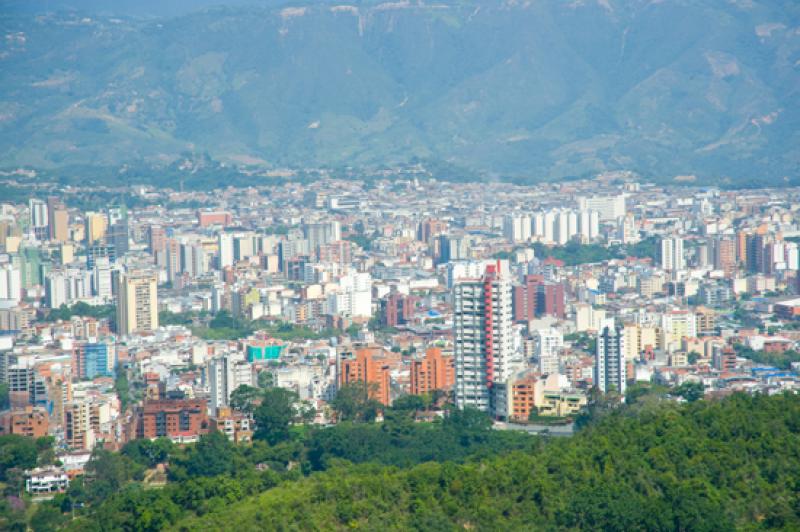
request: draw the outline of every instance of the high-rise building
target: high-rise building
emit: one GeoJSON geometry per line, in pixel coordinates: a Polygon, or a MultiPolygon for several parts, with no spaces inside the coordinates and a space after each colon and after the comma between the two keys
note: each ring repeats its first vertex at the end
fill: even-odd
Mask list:
{"type": "Polygon", "coordinates": [[[619,219],[617,225],[617,237],[623,244],[627,244],[639,242],[640,239],[639,232],[634,215],[629,213],[619,219]]]}
{"type": "Polygon", "coordinates": [[[465,236],[439,235],[438,239],[439,247],[439,257],[437,262],[441,264],[453,261],[464,260],[468,259],[470,246],[469,239],[465,236]]]}
{"type": "Polygon", "coordinates": [[[105,300],[109,300],[113,297],[112,282],[112,274],[110,264],[110,260],[106,257],[99,257],[95,262],[92,274],[92,291],[95,296],[105,300]]]}
{"type": "Polygon", "coordinates": [[[667,271],[680,271],[685,269],[686,263],[684,253],[684,245],[683,241],[680,237],[662,238],[661,245],[660,261],[663,269],[667,271]]]}
{"type": "Polygon", "coordinates": [[[79,342],[74,345],[73,352],[73,371],[76,376],[83,379],[93,379],[99,376],[109,377],[113,375],[113,358],[108,344],[102,343],[95,343],[79,342]]]}
{"type": "Polygon", "coordinates": [[[538,358],[539,370],[542,375],[559,374],[560,368],[559,350],[564,347],[563,336],[560,330],[552,328],[533,330],[535,356],[538,358]]]}
{"type": "Polygon", "coordinates": [[[212,411],[216,413],[221,408],[227,407],[232,393],[241,385],[254,386],[252,365],[241,356],[228,353],[210,359],[207,364],[207,377],[212,411]]]}
{"type": "Polygon", "coordinates": [[[603,197],[579,198],[578,202],[579,210],[590,210],[598,212],[600,221],[614,221],[618,218],[625,215],[626,209],[625,194],[620,194],[622,195],[603,197]]]}
{"type": "Polygon", "coordinates": [[[130,334],[135,332],[150,331],[158,329],[157,279],[155,274],[147,272],[120,273],[118,289],[117,326],[119,334],[124,335],[130,334]]]}
{"type": "Polygon", "coordinates": [[[232,266],[234,262],[233,235],[229,233],[220,232],[218,236],[218,266],[220,270],[226,267],[232,266]]]}
{"type": "Polygon", "coordinates": [[[303,229],[304,239],[308,240],[310,251],[316,254],[318,246],[341,240],[341,223],[335,220],[330,222],[304,224],[303,229]]]}
{"type": "Polygon", "coordinates": [[[450,390],[454,384],[455,378],[454,360],[452,356],[442,356],[441,348],[428,348],[423,359],[412,361],[410,375],[410,388],[411,394],[420,395],[432,392],[436,390],[450,390]]]}
{"type": "Polygon", "coordinates": [[[414,308],[414,298],[408,295],[407,296],[393,290],[382,303],[384,324],[388,327],[394,327],[406,324],[412,315],[414,308]]]}
{"type": "Polygon", "coordinates": [[[148,242],[148,251],[153,257],[157,257],[157,254],[164,251],[166,247],[166,231],[162,226],[158,225],[149,226],[147,238],[148,242]]]}
{"type": "Polygon", "coordinates": [[[735,270],[737,262],[736,255],[736,242],[733,238],[721,237],[714,240],[714,250],[713,257],[715,269],[724,271],[726,276],[731,276],[735,270]]]}
{"type": "Polygon", "coordinates": [[[107,225],[105,215],[101,213],[93,212],[87,212],[85,216],[85,235],[86,243],[90,244],[102,241],[106,237],[107,225]]]}
{"type": "Polygon", "coordinates": [[[366,385],[369,396],[387,406],[391,404],[391,366],[380,350],[371,348],[360,348],[351,353],[343,352],[338,354],[337,361],[337,382],[339,387],[350,385],[361,384],[366,385]]]}
{"type": "Polygon", "coordinates": [[[36,199],[30,199],[29,202],[30,226],[33,236],[38,240],[47,240],[49,236],[48,210],[46,202],[36,199]]]}
{"type": "Polygon", "coordinates": [[[21,273],[19,268],[10,263],[0,265],[0,300],[6,300],[16,304],[22,299],[22,288],[21,273]]]}
{"type": "Polygon", "coordinates": [[[206,264],[207,264],[205,252],[201,244],[196,242],[189,242],[181,244],[181,271],[187,273],[190,277],[195,278],[204,274],[207,269],[206,264]]]}
{"type": "Polygon", "coordinates": [[[427,218],[419,224],[417,235],[417,239],[422,242],[429,244],[433,241],[434,237],[446,231],[447,229],[447,223],[441,220],[429,218],[427,218]]]}
{"type": "Polygon", "coordinates": [[[123,218],[115,223],[110,225],[106,236],[108,243],[114,246],[117,256],[120,257],[124,256],[129,250],[129,227],[127,219],[123,218]]]}
{"type": "Polygon", "coordinates": [[[565,297],[563,284],[546,282],[542,275],[525,275],[523,285],[513,287],[513,317],[515,322],[526,322],[540,316],[553,316],[561,319],[565,318],[565,297]]]}
{"type": "Polygon", "coordinates": [[[513,370],[513,350],[511,300],[511,285],[507,278],[500,274],[500,264],[488,265],[482,279],[466,280],[457,283],[454,288],[454,342],[456,377],[455,393],[456,405],[460,408],[471,407],[488,412],[492,412],[492,395],[494,383],[506,381],[513,370]]]}
{"type": "Polygon", "coordinates": [[[626,381],[625,336],[621,328],[614,327],[614,323],[610,321],[605,324],[597,339],[596,353],[593,378],[594,384],[603,394],[613,390],[624,395],[626,388],[626,381]]]}
{"type": "Polygon", "coordinates": [[[65,242],[69,240],[69,218],[67,209],[61,200],[56,197],[48,197],[47,204],[48,213],[49,235],[50,239],[59,242],[65,242]]]}
{"type": "Polygon", "coordinates": [[[517,213],[506,215],[503,220],[503,233],[506,239],[513,243],[524,242],[530,239],[531,235],[532,221],[530,215],[517,213]]]}

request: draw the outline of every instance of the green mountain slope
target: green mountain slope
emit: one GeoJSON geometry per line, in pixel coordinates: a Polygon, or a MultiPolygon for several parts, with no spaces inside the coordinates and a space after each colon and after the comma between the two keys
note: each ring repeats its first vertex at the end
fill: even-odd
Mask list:
{"type": "Polygon", "coordinates": [[[69,12],[32,15],[16,9],[0,15],[5,35],[0,51],[0,167],[27,166],[54,169],[72,165],[168,164],[184,152],[207,152],[218,160],[278,167],[365,166],[432,160],[495,175],[539,179],[578,175],[609,169],[631,169],[656,178],[692,173],[710,180],[795,179],[800,163],[800,10],[795,2],[771,0],[745,2],[625,0],[550,2],[486,2],[313,4],[306,7],[232,7],[147,19],[69,12]]]}
{"type": "MultiPolygon", "coordinates": [[[[400,470],[376,466],[345,466],[288,483],[202,516],[185,519],[173,526],[177,530],[324,530],[347,529],[384,530],[668,530],[795,529],[800,526],[797,483],[800,478],[800,400],[797,396],[755,397],[740,395],[718,402],[701,401],[685,407],[663,407],[615,415],[569,439],[549,441],[540,452],[516,453],[480,462],[462,464],[430,463],[400,470]]],[[[129,507],[119,501],[104,509],[105,515],[131,520],[129,507]]]]}

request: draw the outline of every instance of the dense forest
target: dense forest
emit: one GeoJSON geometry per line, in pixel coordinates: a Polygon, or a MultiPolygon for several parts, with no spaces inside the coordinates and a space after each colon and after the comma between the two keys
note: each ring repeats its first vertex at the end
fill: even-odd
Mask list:
{"type": "MultiPolygon", "coordinates": [[[[38,506],[29,522],[33,529],[118,530],[343,529],[347,528],[407,530],[500,529],[709,530],[776,528],[799,529],[800,520],[800,397],[795,395],[763,396],[735,395],[722,400],[698,400],[681,404],[639,390],[623,408],[595,410],[592,419],[572,438],[551,438],[492,430],[487,419],[477,412],[456,412],[441,422],[413,423],[413,400],[388,411],[385,422],[374,423],[359,415],[335,427],[323,429],[300,427],[260,435],[252,445],[234,445],[217,432],[204,436],[198,444],[180,448],[165,440],[131,442],[121,453],[96,451],[84,479],[73,483],[68,493],[38,506]],[[153,465],[169,462],[166,485],[152,483],[153,465]]],[[[23,529],[24,515],[4,522],[9,529],[23,529]]]]}
{"type": "Polygon", "coordinates": [[[299,481],[288,483],[214,513],[179,521],[177,529],[266,528],[331,529],[340,528],[444,530],[469,528],[488,529],[723,530],[738,528],[774,528],[797,529],[800,525],[800,397],[787,395],[774,397],[737,395],[721,401],[698,401],[682,406],[672,404],[640,405],[614,412],[569,439],[554,439],[530,451],[519,451],[488,459],[463,463],[425,463],[409,469],[388,468],[375,465],[343,465],[299,481]]]}

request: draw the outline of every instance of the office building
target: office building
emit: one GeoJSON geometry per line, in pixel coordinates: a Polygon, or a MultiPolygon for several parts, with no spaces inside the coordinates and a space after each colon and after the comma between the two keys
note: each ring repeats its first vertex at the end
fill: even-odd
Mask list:
{"type": "Polygon", "coordinates": [[[93,379],[97,377],[112,377],[114,363],[110,346],[104,343],[97,343],[77,342],[73,348],[73,371],[76,376],[82,379],[93,379]]]}

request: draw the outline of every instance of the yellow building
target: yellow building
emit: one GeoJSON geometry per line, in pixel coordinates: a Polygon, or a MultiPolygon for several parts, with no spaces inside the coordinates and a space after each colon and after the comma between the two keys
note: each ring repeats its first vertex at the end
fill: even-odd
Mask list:
{"type": "Polygon", "coordinates": [[[70,263],[74,260],[74,249],[72,244],[66,243],[62,243],[60,247],[60,265],[66,265],[70,263]]]}
{"type": "Polygon", "coordinates": [[[587,397],[584,393],[578,392],[554,391],[545,391],[543,395],[543,401],[538,410],[539,415],[544,416],[553,416],[564,417],[577,414],[583,408],[587,405],[587,397]]]}
{"type": "Polygon", "coordinates": [[[658,330],[653,327],[642,326],[635,324],[624,325],[623,334],[625,338],[625,358],[628,360],[634,360],[638,359],[643,351],[650,347],[656,349],[660,347],[658,340],[658,330]]]}
{"type": "Polygon", "coordinates": [[[66,207],[60,206],[54,209],[51,221],[52,239],[57,242],[65,242],[69,241],[69,217],[66,207]]]}
{"type": "Polygon", "coordinates": [[[157,280],[155,273],[145,272],[134,272],[120,275],[118,283],[118,295],[119,301],[117,311],[117,331],[122,335],[130,334],[134,332],[151,331],[158,328],[157,280]]]}
{"type": "Polygon", "coordinates": [[[102,240],[105,238],[107,226],[105,217],[102,213],[88,212],[86,214],[86,226],[85,237],[88,244],[94,243],[102,240]]]}

